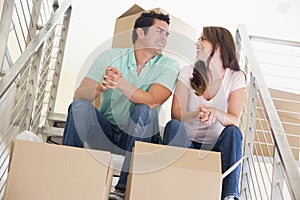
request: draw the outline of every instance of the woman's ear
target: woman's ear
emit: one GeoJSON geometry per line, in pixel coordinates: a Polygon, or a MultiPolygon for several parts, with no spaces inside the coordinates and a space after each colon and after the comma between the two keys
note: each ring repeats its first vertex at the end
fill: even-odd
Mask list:
{"type": "MultiPolygon", "coordinates": [[[[215,45],[214,54],[216,56],[220,56],[221,52],[221,48],[219,44],[217,44],[215,45]]],[[[212,54],[212,56],[213,56],[213,55],[212,54]]]]}
{"type": "Polygon", "coordinates": [[[219,51],[220,53],[221,48],[219,44],[216,44],[215,51],[219,51]]]}
{"type": "Polygon", "coordinates": [[[216,44],[215,52],[219,54],[221,53],[221,48],[219,44],[216,44]]]}

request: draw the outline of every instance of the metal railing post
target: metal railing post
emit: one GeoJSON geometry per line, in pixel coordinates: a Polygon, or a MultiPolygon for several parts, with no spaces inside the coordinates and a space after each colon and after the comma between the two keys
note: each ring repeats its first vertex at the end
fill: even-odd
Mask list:
{"type": "Polygon", "coordinates": [[[64,50],[66,45],[66,41],[68,32],[71,15],[71,8],[69,8],[63,21],[61,33],[61,36],[58,48],[57,60],[54,69],[54,73],[52,79],[53,84],[51,88],[50,94],[50,98],[49,100],[47,114],[49,110],[49,112],[53,112],[54,110],[56,100],[58,89],[59,80],[61,72],[63,59],[64,55],[64,50]]]}
{"type": "Polygon", "coordinates": [[[4,62],[6,49],[7,47],[7,43],[9,35],[11,21],[13,13],[14,8],[15,0],[5,0],[3,3],[2,13],[0,21],[0,39],[1,37],[0,44],[0,72],[2,71],[4,62]]]}
{"type": "Polygon", "coordinates": [[[249,187],[252,182],[251,179],[253,178],[252,176],[250,166],[251,168],[251,163],[250,161],[253,154],[254,136],[256,129],[256,113],[257,97],[257,93],[255,85],[255,81],[252,75],[251,74],[250,81],[249,89],[248,106],[247,104],[248,109],[246,113],[245,113],[247,116],[244,143],[244,154],[246,157],[243,162],[242,168],[241,189],[241,199],[248,199],[247,196],[252,196],[250,195],[254,193],[250,191],[250,187],[249,187]]]}
{"type": "Polygon", "coordinates": [[[280,167],[281,163],[279,155],[277,150],[275,147],[274,152],[274,157],[273,168],[273,172],[271,190],[271,199],[274,200],[279,199],[283,199],[283,182],[282,175],[283,177],[282,171],[280,167]]]}
{"type": "Polygon", "coordinates": [[[42,0],[34,0],[33,6],[32,7],[31,16],[29,24],[29,30],[26,42],[26,45],[28,45],[32,39],[36,35],[38,24],[39,17],[41,12],[41,8],[42,0]]]}

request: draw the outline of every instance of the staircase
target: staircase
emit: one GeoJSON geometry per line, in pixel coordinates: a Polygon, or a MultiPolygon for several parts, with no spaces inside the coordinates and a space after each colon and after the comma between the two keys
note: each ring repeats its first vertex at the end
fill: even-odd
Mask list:
{"type": "Polygon", "coordinates": [[[64,53],[71,13],[71,1],[65,0],[60,6],[57,0],[28,0],[20,1],[11,0],[7,1],[1,1],[1,7],[0,32],[0,113],[0,196],[2,199],[6,182],[8,167],[11,151],[11,145],[13,140],[17,134],[26,130],[37,134],[39,128],[44,127],[52,127],[48,120],[48,113],[53,112],[55,104],[61,69],[63,61],[64,53]]]}
{"type": "MultiPolygon", "coordinates": [[[[65,0],[60,6],[57,1],[46,0],[22,1],[6,0],[5,9],[2,9],[0,25],[0,111],[0,197],[2,198],[5,186],[10,155],[10,149],[13,139],[18,133],[27,130],[42,136],[46,142],[60,144],[67,114],[55,113],[54,109],[67,36],[72,8],[70,0],[65,0]]],[[[238,48],[239,60],[247,76],[247,90],[240,127],[244,135],[244,152],[245,158],[242,166],[241,183],[241,199],[296,199],[300,199],[299,187],[300,183],[299,162],[300,141],[299,136],[300,119],[299,98],[299,90],[291,88],[278,88],[266,81],[270,79],[261,68],[269,62],[261,59],[260,53],[266,54],[266,50],[259,49],[258,42],[288,46],[299,49],[300,45],[296,42],[249,36],[244,26],[238,26],[236,34],[236,44],[238,48]]],[[[296,53],[284,61],[292,65],[286,60],[299,59],[300,54],[296,53]]],[[[117,169],[120,169],[122,158],[116,157],[117,169]]],[[[300,85],[298,81],[292,85],[300,85]]],[[[291,74],[300,74],[297,71],[291,74]]]]}

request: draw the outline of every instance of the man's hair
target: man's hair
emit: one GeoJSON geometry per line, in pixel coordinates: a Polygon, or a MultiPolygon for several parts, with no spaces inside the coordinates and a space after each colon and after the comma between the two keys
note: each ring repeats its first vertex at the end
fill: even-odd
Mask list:
{"type": "Polygon", "coordinates": [[[135,43],[135,40],[136,42],[138,35],[137,37],[136,29],[138,28],[142,28],[145,34],[146,35],[148,31],[148,28],[152,26],[154,24],[154,20],[156,19],[164,21],[169,25],[170,23],[170,19],[168,14],[158,13],[157,13],[153,11],[149,11],[151,12],[146,12],[142,13],[140,17],[136,19],[133,29],[132,36],[132,42],[135,43]]]}

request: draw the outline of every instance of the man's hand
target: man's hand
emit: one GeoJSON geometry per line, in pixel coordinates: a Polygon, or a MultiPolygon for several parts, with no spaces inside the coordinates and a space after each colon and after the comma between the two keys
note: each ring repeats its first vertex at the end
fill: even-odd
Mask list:
{"type": "Polygon", "coordinates": [[[114,89],[118,86],[117,85],[122,78],[122,76],[121,72],[117,69],[111,66],[109,66],[106,68],[106,72],[103,76],[102,83],[103,86],[107,88],[114,89]]]}

